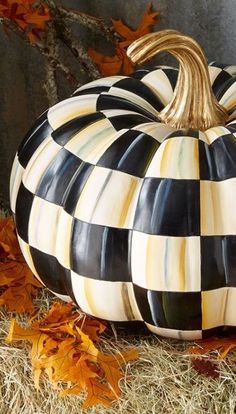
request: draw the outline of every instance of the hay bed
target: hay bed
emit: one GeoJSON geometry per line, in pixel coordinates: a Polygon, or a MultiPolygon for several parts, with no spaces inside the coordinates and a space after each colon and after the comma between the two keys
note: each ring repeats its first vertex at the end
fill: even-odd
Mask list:
{"type": "MultiPolygon", "coordinates": [[[[126,364],[124,380],[119,381],[123,396],[108,408],[98,406],[85,410],[81,409],[83,395],[60,398],[45,376],[41,382],[41,389],[38,393],[34,387],[32,371],[28,356],[30,346],[27,342],[9,346],[5,342],[4,338],[8,332],[10,318],[16,315],[0,307],[0,414],[93,414],[163,414],[183,414],[200,414],[204,413],[215,414],[232,414],[236,412],[236,364],[225,361],[218,362],[220,377],[215,379],[199,375],[191,366],[191,357],[182,353],[189,343],[160,338],[152,334],[129,334],[121,327],[115,327],[117,336],[104,338],[102,345],[103,352],[127,349],[131,346],[138,349],[140,356],[139,360],[126,364]]],[[[39,296],[35,300],[35,304],[45,313],[55,297],[45,289],[41,289],[39,296]]],[[[24,324],[27,318],[19,315],[18,321],[24,324]]]]}
{"type": "MultiPolygon", "coordinates": [[[[10,317],[16,316],[1,308],[0,315],[1,321],[0,332],[0,414],[63,414],[96,413],[111,414],[120,413],[124,414],[185,413],[191,414],[210,413],[224,413],[231,414],[235,413],[236,401],[236,365],[230,364],[225,361],[219,362],[220,377],[216,379],[200,376],[191,366],[191,357],[182,353],[187,343],[159,338],[154,335],[128,335],[123,328],[116,328],[117,338],[104,338],[102,345],[104,351],[120,350],[132,346],[138,347],[140,359],[126,365],[125,372],[125,377],[120,383],[122,391],[122,397],[109,408],[97,406],[87,410],[81,410],[82,395],[60,398],[46,378],[41,383],[41,391],[37,393],[34,387],[31,368],[28,357],[30,346],[26,343],[17,343],[11,346],[6,345],[4,338],[8,331],[10,317]]],[[[44,288],[35,302],[42,307],[42,312],[46,311],[55,298],[44,288]]],[[[27,317],[18,317],[19,322],[24,323],[27,317]]]]}

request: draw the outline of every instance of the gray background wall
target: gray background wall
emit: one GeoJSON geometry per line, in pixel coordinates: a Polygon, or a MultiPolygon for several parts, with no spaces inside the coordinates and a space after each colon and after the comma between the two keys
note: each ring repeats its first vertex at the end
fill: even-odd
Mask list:
{"type": "MultiPolygon", "coordinates": [[[[38,52],[31,47],[26,45],[13,35],[9,39],[0,26],[0,195],[5,205],[8,205],[8,187],[10,170],[15,151],[27,130],[34,120],[47,106],[45,92],[42,87],[44,80],[44,62],[38,52]]],[[[172,28],[180,30],[195,37],[203,46],[209,60],[219,60],[226,63],[236,63],[236,0],[153,0],[153,8],[162,12],[156,28],[172,28]]],[[[62,0],[60,3],[67,7],[78,9],[87,13],[107,19],[111,17],[116,19],[121,18],[132,27],[136,26],[149,1],[143,0],[62,0]]],[[[92,35],[90,31],[74,29],[81,35],[89,46],[101,50],[107,47],[102,37],[92,35]]],[[[158,62],[165,63],[167,58],[159,57],[158,62]]],[[[62,95],[70,92],[65,88],[62,95]]]]}

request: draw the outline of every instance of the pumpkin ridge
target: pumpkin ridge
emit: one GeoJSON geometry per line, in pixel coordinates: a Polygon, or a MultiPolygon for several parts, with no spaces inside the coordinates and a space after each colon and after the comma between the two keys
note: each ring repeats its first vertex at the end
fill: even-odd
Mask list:
{"type": "Polygon", "coordinates": [[[193,127],[188,118],[186,125],[178,129],[161,121],[154,102],[166,109],[173,97],[179,70],[163,66],[150,70],[142,69],[127,77],[115,76],[91,82],[76,90],[74,95],[46,111],[26,135],[16,155],[12,169],[10,188],[11,206],[15,218],[18,237],[24,257],[32,270],[52,292],[65,300],[72,300],[85,311],[98,317],[115,321],[142,320],[152,332],[159,335],[182,339],[204,338],[224,326],[236,326],[235,312],[236,292],[236,220],[233,207],[236,184],[236,124],[234,111],[236,94],[234,78],[236,67],[214,63],[206,69],[216,94],[221,91],[221,98],[231,115],[225,125],[216,123],[204,131],[193,127]]]}

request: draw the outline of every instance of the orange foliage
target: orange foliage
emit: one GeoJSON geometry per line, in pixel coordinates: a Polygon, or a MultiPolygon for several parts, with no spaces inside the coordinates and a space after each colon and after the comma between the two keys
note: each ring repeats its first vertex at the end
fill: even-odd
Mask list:
{"type": "Polygon", "coordinates": [[[219,356],[222,360],[223,359],[228,355],[229,351],[235,348],[236,348],[236,336],[231,335],[233,336],[223,337],[215,337],[203,340],[196,341],[196,345],[187,348],[185,352],[188,352],[192,354],[198,354],[202,355],[215,350],[219,351],[219,356]]]}
{"type": "Polygon", "coordinates": [[[217,365],[210,360],[209,359],[201,358],[193,358],[192,361],[192,365],[195,370],[201,375],[202,375],[213,378],[218,378],[220,374],[219,373],[217,365]]]}
{"type": "Polygon", "coordinates": [[[152,12],[152,6],[153,5],[149,4],[145,13],[141,19],[140,23],[137,29],[133,31],[129,28],[120,20],[112,20],[113,27],[116,32],[121,36],[122,40],[116,43],[115,48],[115,55],[111,57],[112,56],[106,56],[101,53],[99,53],[93,49],[89,48],[89,54],[92,59],[98,66],[101,73],[105,76],[109,76],[117,74],[121,71],[124,75],[128,75],[134,70],[134,66],[127,56],[126,51],[127,47],[136,39],[150,32],[151,27],[155,24],[156,19],[160,12],[152,12]]]}
{"type": "Polygon", "coordinates": [[[18,325],[14,318],[11,322],[10,330],[7,338],[7,342],[26,340],[32,342],[31,355],[32,366],[34,370],[34,380],[36,388],[40,389],[40,377],[44,372],[57,390],[60,382],[66,385],[60,393],[61,397],[68,394],[78,394],[83,390],[87,392],[87,396],[83,404],[83,409],[98,404],[102,404],[108,407],[120,394],[119,381],[123,376],[121,367],[126,361],[135,360],[138,356],[136,349],[131,349],[126,352],[110,354],[110,355],[102,353],[96,345],[99,340],[102,333],[107,328],[103,322],[87,316],[76,310],[73,304],[55,302],[47,314],[40,320],[31,320],[29,328],[25,329],[18,325]]]}
{"type": "Polygon", "coordinates": [[[19,28],[25,33],[31,43],[34,43],[39,40],[41,35],[46,29],[46,24],[51,18],[49,8],[46,3],[41,2],[40,7],[34,7],[35,0],[1,0],[0,9],[0,16],[13,22],[19,28]]]}
{"type": "Polygon", "coordinates": [[[29,312],[31,313],[35,310],[32,302],[32,297],[34,297],[38,288],[43,286],[40,283],[34,276],[25,262],[19,247],[12,218],[0,219],[0,305],[5,305],[11,311],[16,311],[20,313],[25,312],[29,312]]]}

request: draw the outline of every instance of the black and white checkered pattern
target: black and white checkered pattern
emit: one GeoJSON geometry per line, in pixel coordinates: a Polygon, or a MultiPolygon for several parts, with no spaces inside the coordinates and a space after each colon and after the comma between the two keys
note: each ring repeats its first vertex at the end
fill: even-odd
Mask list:
{"type": "Polygon", "coordinates": [[[11,207],[15,217],[19,241],[25,258],[35,275],[52,291],[65,300],[73,300],[87,313],[109,320],[143,320],[152,331],[164,336],[189,339],[205,337],[219,327],[236,326],[236,215],[234,211],[236,184],[236,123],[233,119],[236,108],[236,67],[213,64],[209,68],[214,93],[232,116],[232,120],[225,126],[212,128],[203,132],[192,130],[178,130],[158,122],[158,112],[171,100],[178,73],[174,68],[160,67],[152,71],[139,70],[130,77],[115,76],[94,81],[78,89],[72,97],[52,107],[41,116],[21,144],[13,164],[10,185],[11,207]]]}

